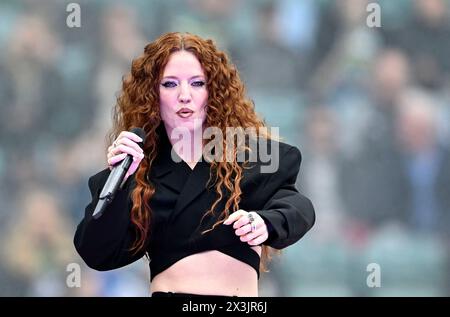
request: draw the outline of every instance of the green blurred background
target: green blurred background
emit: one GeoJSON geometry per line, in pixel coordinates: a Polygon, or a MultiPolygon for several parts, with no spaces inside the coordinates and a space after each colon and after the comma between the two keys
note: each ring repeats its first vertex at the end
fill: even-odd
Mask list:
{"type": "Polygon", "coordinates": [[[146,44],[167,31],[191,32],[215,40],[219,47],[227,52],[238,68],[257,110],[269,125],[277,126],[286,141],[299,147],[304,156],[297,186],[315,203],[317,224],[302,240],[286,249],[271,264],[271,273],[261,275],[260,296],[450,296],[450,274],[449,243],[450,203],[449,105],[450,35],[449,2],[444,0],[399,0],[391,1],[339,0],[258,0],[76,1],[81,7],[81,28],[69,28],[66,24],[68,1],[0,0],[0,11],[0,292],[1,296],[149,296],[149,264],[142,260],[116,271],[98,272],[88,269],[73,248],[72,237],[90,199],[87,178],[105,167],[105,136],[111,125],[111,111],[123,77],[129,70],[132,59],[140,54],[146,44]],[[378,3],[381,8],[381,27],[371,28],[366,24],[368,3],[378,3]],[[81,287],[68,287],[66,280],[70,262],[81,266],[81,287]],[[367,282],[371,262],[380,266],[381,287],[371,287],[367,282]]]}

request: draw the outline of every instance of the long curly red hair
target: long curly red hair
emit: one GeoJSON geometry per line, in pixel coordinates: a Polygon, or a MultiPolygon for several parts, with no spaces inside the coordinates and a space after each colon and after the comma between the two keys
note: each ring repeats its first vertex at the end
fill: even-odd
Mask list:
{"type": "MultiPolygon", "coordinates": [[[[136,227],[137,238],[131,249],[136,252],[146,247],[152,216],[152,212],[149,203],[155,191],[154,186],[146,178],[158,153],[158,141],[157,128],[161,123],[159,99],[159,87],[165,67],[171,54],[176,51],[185,50],[192,53],[196,56],[203,68],[206,76],[208,93],[207,112],[205,127],[219,127],[226,136],[226,127],[255,128],[260,137],[271,138],[269,133],[258,131],[266,125],[258,116],[255,111],[253,102],[246,97],[245,89],[235,66],[231,64],[226,54],[218,49],[211,39],[206,40],[192,34],[174,32],[162,35],[154,41],[145,46],[144,53],[132,61],[131,72],[124,77],[122,88],[113,112],[113,127],[108,138],[108,145],[118,136],[121,131],[130,129],[134,127],[142,127],[146,134],[145,144],[143,148],[145,156],[135,174],[136,186],[132,193],[133,206],[131,212],[131,221],[136,227]]],[[[225,206],[211,230],[229,216],[229,210],[238,211],[242,193],[240,187],[243,167],[238,164],[236,157],[240,144],[235,144],[233,148],[227,147],[224,140],[223,148],[233,152],[234,162],[211,162],[211,175],[216,175],[216,179],[214,184],[218,197],[209,210],[205,214],[213,213],[216,207],[223,198],[223,187],[229,193],[225,206]]],[[[267,272],[267,264],[277,250],[263,245],[260,266],[261,271],[267,272]]]]}

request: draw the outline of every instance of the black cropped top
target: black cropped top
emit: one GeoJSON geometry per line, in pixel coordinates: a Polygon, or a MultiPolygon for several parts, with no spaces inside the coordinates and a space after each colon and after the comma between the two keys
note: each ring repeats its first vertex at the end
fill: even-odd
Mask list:
{"type": "MultiPolygon", "coordinates": [[[[110,172],[106,169],[89,178],[88,182],[92,197],[91,202],[86,206],[84,217],[76,229],[74,240],[75,248],[88,266],[99,271],[115,269],[131,263],[148,254],[150,261],[151,281],[158,274],[186,256],[209,250],[218,250],[253,267],[259,275],[260,257],[246,242],[241,242],[232,226],[220,224],[213,230],[202,235],[202,231],[212,228],[224,206],[227,193],[223,193],[225,198],[218,204],[214,215],[202,217],[218,196],[214,188],[206,186],[210,176],[210,164],[203,159],[199,161],[193,170],[180,159],[178,163],[171,159],[171,145],[164,129],[159,129],[161,138],[159,145],[160,151],[147,178],[155,187],[155,192],[149,203],[152,213],[150,231],[145,248],[135,254],[129,250],[136,238],[135,228],[131,221],[130,214],[132,205],[131,194],[136,185],[134,174],[129,178],[99,219],[91,218],[100,193],[110,172]]],[[[279,154],[272,152],[279,166],[273,173],[261,173],[261,160],[250,164],[250,168],[244,169],[241,184],[242,195],[239,208],[256,212],[263,218],[270,229],[269,238],[263,244],[279,249],[289,246],[299,240],[315,223],[315,213],[311,201],[297,191],[295,184],[301,161],[301,155],[298,149],[283,143],[274,142],[279,150],[279,154]]]]}

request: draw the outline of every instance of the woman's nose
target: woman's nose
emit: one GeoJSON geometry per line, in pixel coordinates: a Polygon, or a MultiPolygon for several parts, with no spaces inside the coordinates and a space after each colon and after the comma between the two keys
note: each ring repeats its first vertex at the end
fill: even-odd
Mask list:
{"type": "Polygon", "coordinates": [[[186,104],[190,102],[191,101],[191,97],[190,92],[189,85],[185,83],[182,83],[181,86],[179,97],[179,102],[182,103],[186,104]]]}

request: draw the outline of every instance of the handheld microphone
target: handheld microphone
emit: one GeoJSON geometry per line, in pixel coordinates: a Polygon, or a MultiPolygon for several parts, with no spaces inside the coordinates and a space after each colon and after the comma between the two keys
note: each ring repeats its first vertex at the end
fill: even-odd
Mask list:
{"type": "MultiPolygon", "coordinates": [[[[126,174],[133,160],[133,158],[129,153],[121,162],[113,167],[109,176],[101,192],[95,209],[92,216],[95,219],[99,218],[103,213],[106,207],[110,204],[123,181],[126,174]]],[[[145,141],[145,131],[141,128],[133,128],[129,131],[139,136],[143,141],[137,144],[142,148],[145,141]]]]}

